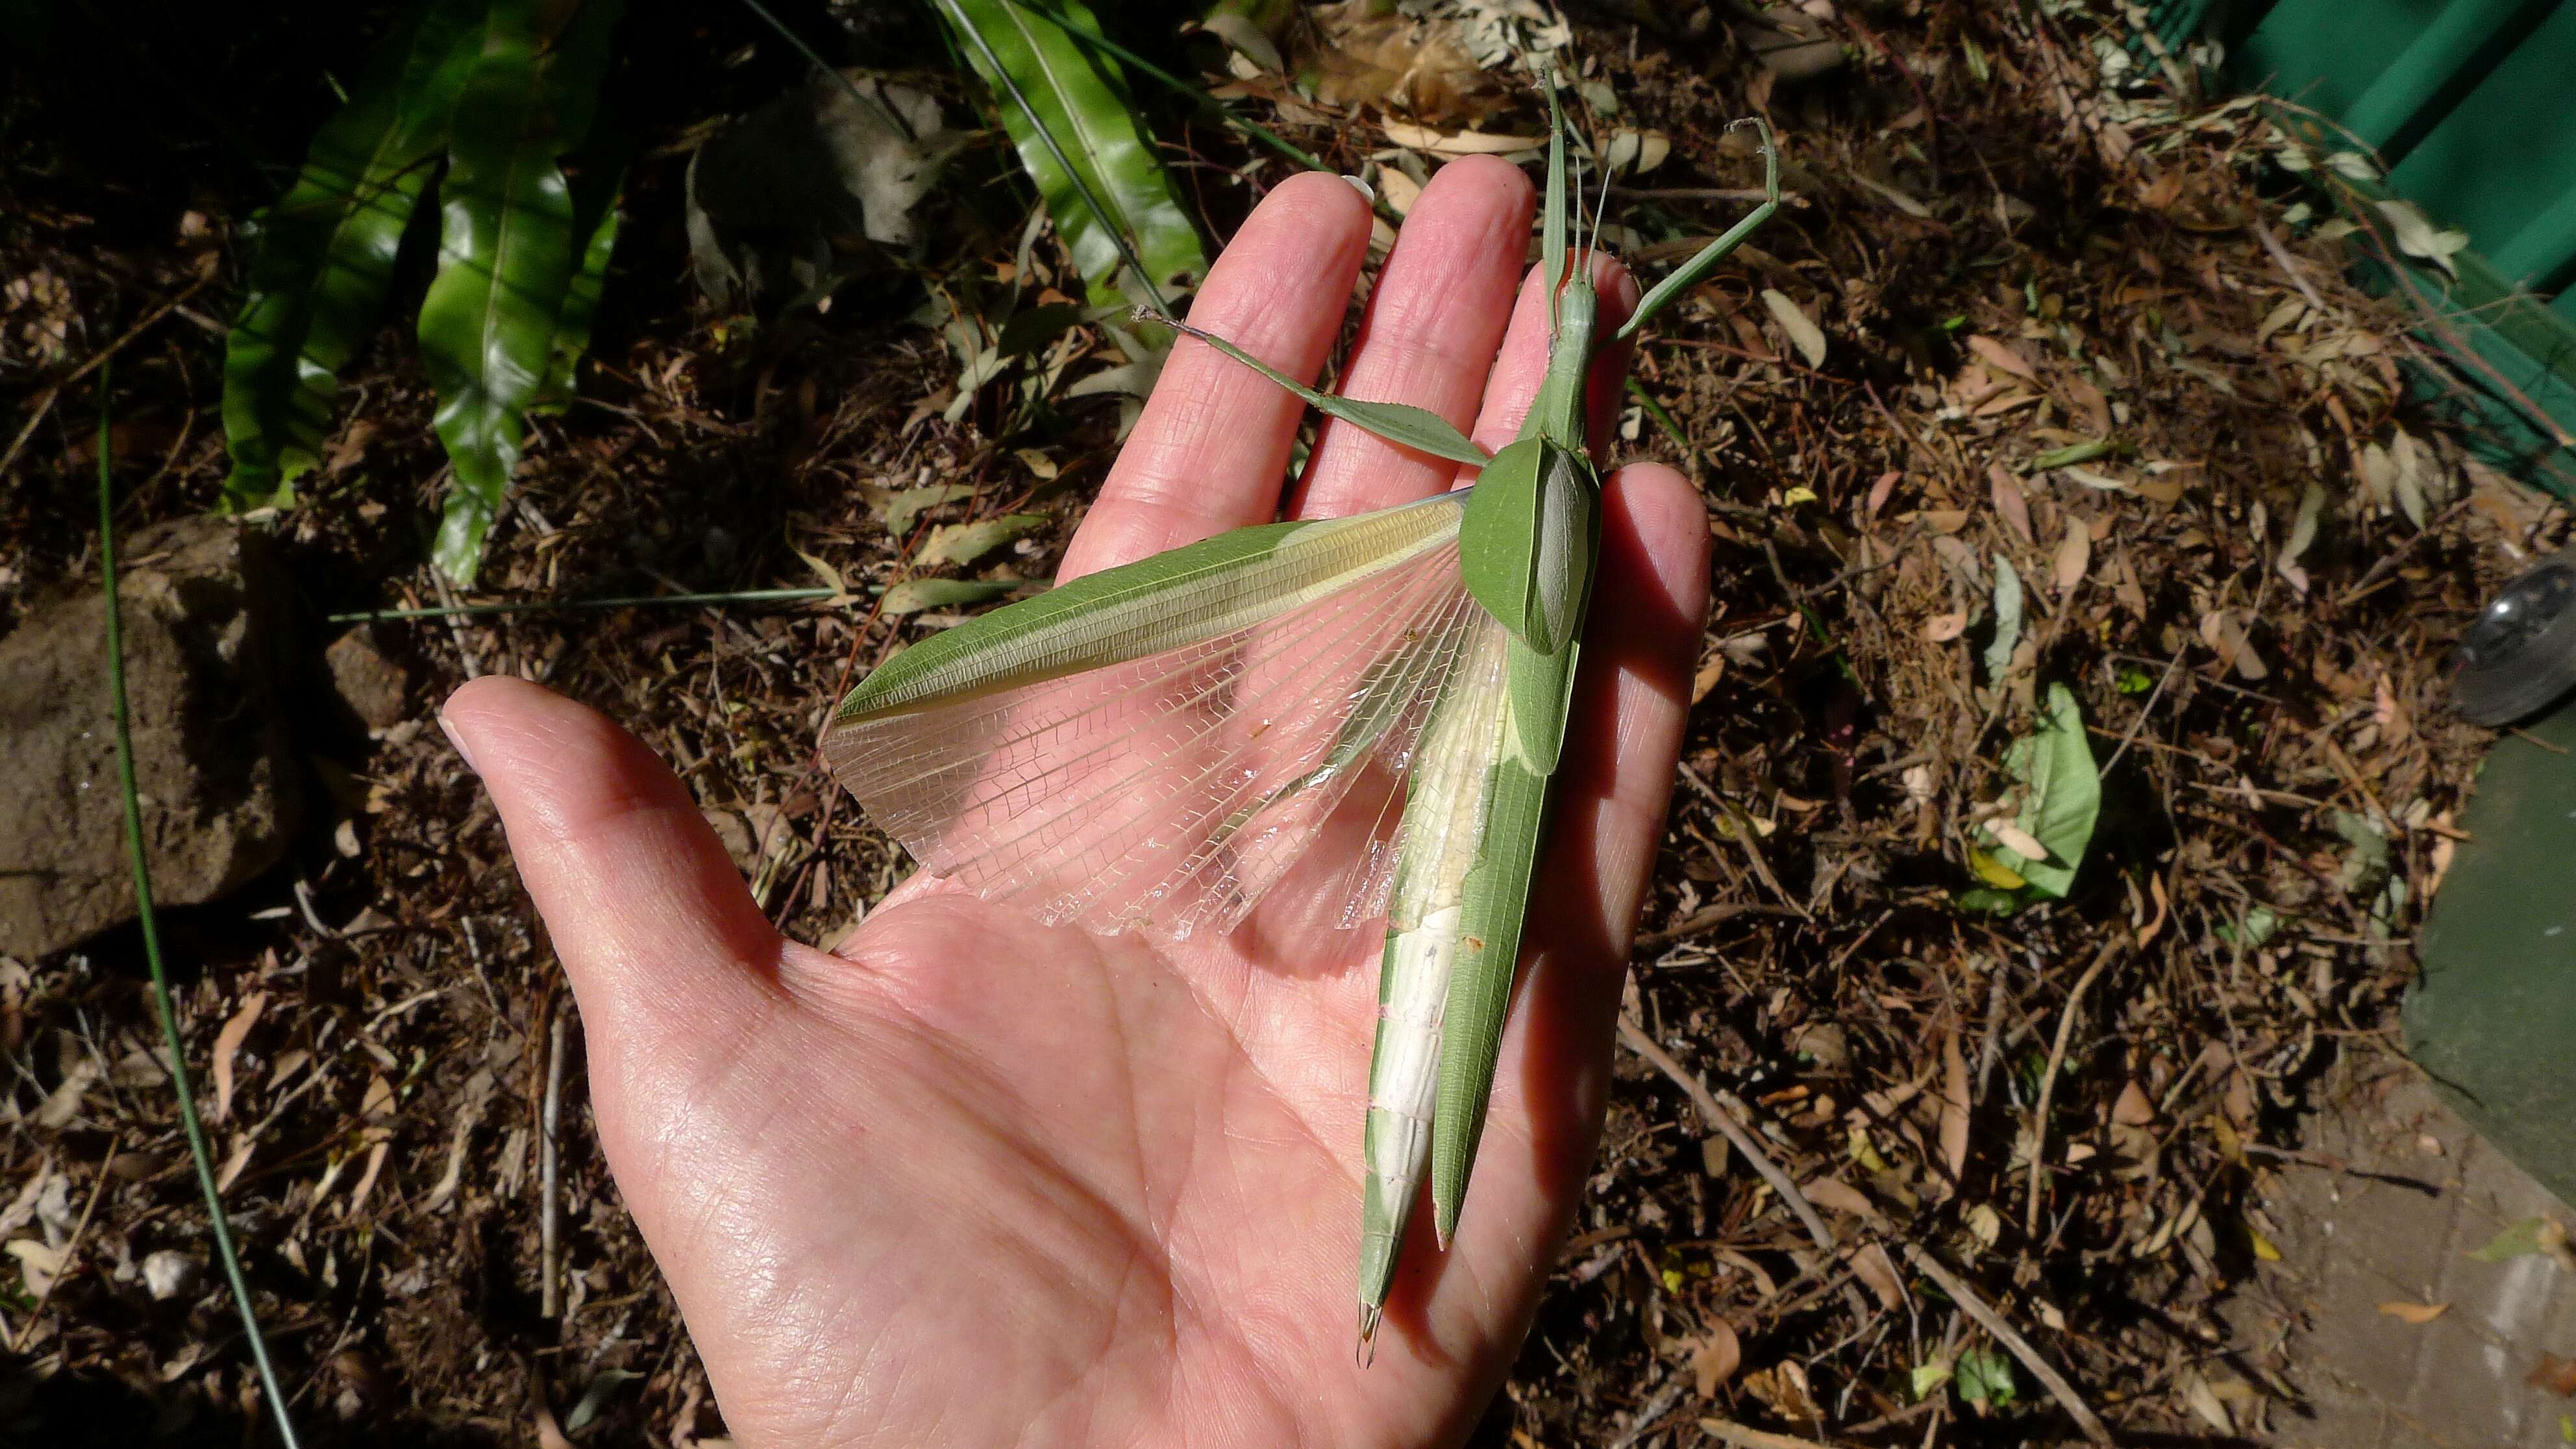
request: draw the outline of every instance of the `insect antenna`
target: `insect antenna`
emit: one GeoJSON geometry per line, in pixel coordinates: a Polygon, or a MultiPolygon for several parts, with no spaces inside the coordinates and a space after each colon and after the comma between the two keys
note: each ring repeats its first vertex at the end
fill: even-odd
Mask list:
{"type": "Polygon", "coordinates": [[[1612,172],[1605,165],[1592,221],[1590,235],[1585,244],[1585,251],[1587,258],[1597,252],[1600,238],[1606,218],[1606,210],[1612,172]]]}

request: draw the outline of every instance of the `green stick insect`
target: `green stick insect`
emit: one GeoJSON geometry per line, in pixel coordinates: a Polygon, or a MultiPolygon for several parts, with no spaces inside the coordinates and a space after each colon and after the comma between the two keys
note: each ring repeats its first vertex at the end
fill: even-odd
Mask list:
{"type": "Polygon", "coordinates": [[[1175,323],[1332,415],[1403,445],[1480,468],[1471,487],[1371,514],[1247,527],[1082,578],[933,636],[872,671],[842,701],[822,744],[828,762],[873,818],[929,870],[1054,921],[1110,932],[1138,926],[1174,938],[1233,927],[1283,878],[1314,871],[1321,839],[1361,839],[1337,870],[1344,928],[1387,917],[1365,1142],[1358,1328],[1364,1346],[1376,1332],[1420,1183],[1429,1177],[1440,1244],[1453,1237],[1487,1111],[1554,774],[1561,756],[1599,540],[1601,480],[1584,442],[1585,388],[1593,360],[1701,280],[1778,207],[1777,151],[1764,127],[1765,201],[1648,293],[1616,334],[1601,334],[1587,256],[1571,245],[1563,121],[1552,92],[1541,266],[1551,285],[1549,369],[1518,438],[1490,456],[1437,415],[1421,408],[1318,395],[1219,339],[1175,323]]]}

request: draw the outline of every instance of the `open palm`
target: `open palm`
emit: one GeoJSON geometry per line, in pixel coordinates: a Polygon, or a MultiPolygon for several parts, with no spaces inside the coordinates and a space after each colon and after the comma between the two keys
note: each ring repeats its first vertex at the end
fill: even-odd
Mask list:
{"type": "MultiPolygon", "coordinates": [[[[456,693],[442,718],[491,791],[582,1007],[601,1142],[628,1204],[670,1281],[733,1431],[743,1444],[1413,1444],[1462,1437],[1509,1366],[1583,1182],[1599,1128],[1627,940],[1659,834],[1706,592],[1704,512],[1671,470],[1641,464],[1609,482],[1598,591],[1523,976],[1459,1241],[1440,1255],[1419,1223],[1370,1368],[1355,1362],[1353,1286],[1378,933],[1295,926],[1294,901],[1268,907],[1227,938],[1175,948],[1051,927],[919,877],[898,890],[832,955],[779,937],[676,779],[636,741],[596,714],[521,681],[486,679],[456,693]]],[[[1455,484],[1459,470],[1334,424],[1284,505],[1279,488],[1299,414],[1294,400],[1198,343],[1182,343],[1067,557],[1070,577],[1287,512],[1330,516],[1399,503],[1455,484]]],[[[1538,290],[1521,285],[1532,190],[1518,171],[1486,159],[1452,164],[1420,196],[1376,290],[1344,386],[1437,410],[1490,446],[1511,436],[1545,366],[1538,290]]],[[[1213,269],[1192,318],[1299,377],[1319,372],[1367,251],[1367,206],[1337,178],[1305,175],[1272,192],[1213,269]]],[[[1612,322],[1635,297],[1624,273],[1598,269],[1612,322]]]]}

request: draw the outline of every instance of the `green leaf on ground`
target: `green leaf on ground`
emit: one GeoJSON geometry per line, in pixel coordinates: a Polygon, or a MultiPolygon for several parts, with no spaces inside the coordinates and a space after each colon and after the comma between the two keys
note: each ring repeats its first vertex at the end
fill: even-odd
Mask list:
{"type": "Polygon", "coordinates": [[[1965,1402],[2001,1408],[2017,1402],[2018,1392],[2011,1360],[1998,1348],[1980,1347],[1965,1350],[1957,1359],[1955,1383],[1960,1398],[1965,1402]]]}
{"type": "Polygon", "coordinates": [[[2014,741],[2006,750],[2002,768],[2023,788],[2024,796],[2015,824],[2048,851],[2047,860],[2033,860],[2003,845],[1995,848],[1994,857],[2041,895],[2062,899],[2071,888],[2096,825],[2100,807],[2099,781],[2079,703],[2063,684],[2052,684],[2047,691],[2045,712],[2037,730],[2014,741]]]}

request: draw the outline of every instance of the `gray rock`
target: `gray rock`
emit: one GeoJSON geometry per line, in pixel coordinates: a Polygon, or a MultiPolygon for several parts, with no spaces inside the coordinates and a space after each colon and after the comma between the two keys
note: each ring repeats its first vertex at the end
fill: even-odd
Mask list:
{"type": "MultiPolygon", "coordinates": [[[[301,779],[292,762],[279,681],[287,624],[281,575],[264,538],[222,520],[189,519],[139,533],[121,551],[127,562],[120,588],[138,784],[156,900],[169,905],[201,904],[237,887],[281,858],[301,813],[301,779]]],[[[136,905],[123,831],[104,643],[104,601],[94,586],[36,610],[0,642],[0,953],[28,959],[61,950],[134,916],[136,905]]]]}

